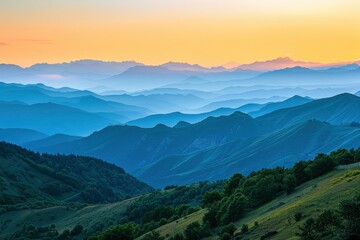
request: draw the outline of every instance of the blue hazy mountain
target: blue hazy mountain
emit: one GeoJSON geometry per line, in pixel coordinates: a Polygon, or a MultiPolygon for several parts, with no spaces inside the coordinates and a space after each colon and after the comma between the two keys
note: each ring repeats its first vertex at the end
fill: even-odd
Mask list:
{"type": "Polygon", "coordinates": [[[144,65],[137,62],[132,61],[116,62],[109,62],[94,60],[78,60],[70,62],[50,64],[48,63],[38,63],[26,68],[11,64],[0,64],[0,76],[16,77],[19,76],[24,77],[28,77],[40,75],[52,75],[57,74],[61,76],[70,76],[68,75],[85,77],[92,79],[99,79],[121,73],[128,69],[132,67],[144,65]]]}
{"type": "Polygon", "coordinates": [[[285,100],[286,101],[278,102],[268,103],[260,109],[256,111],[252,111],[248,113],[250,116],[255,117],[261,116],[275,111],[281,109],[283,109],[297,106],[302,105],[306,103],[308,103],[312,101],[312,99],[305,97],[297,96],[297,95],[290,98],[285,100]]]}
{"type": "MultiPolygon", "coordinates": [[[[166,156],[177,154],[187,154],[222,145],[237,140],[248,140],[247,144],[253,143],[254,138],[267,136],[277,131],[315,119],[328,122],[335,125],[342,124],[349,124],[353,122],[360,122],[360,98],[350,94],[342,94],[334,97],[317,100],[298,106],[275,111],[257,118],[253,118],[248,115],[237,112],[229,116],[210,117],[196,124],[182,124],[173,128],[159,125],[153,128],[143,128],[132,126],[115,126],[106,128],[82,139],[39,149],[44,152],[59,153],[73,153],[98,157],[123,167],[132,173],[138,175],[145,169],[166,156]]],[[[321,146],[321,142],[314,141],[305,143],[321,146]]],[[[285,138],[279,135],[279,141],[285,138]]]]}
{"type": "Polygon", "coordinates": [[[246,138],[256,136],[263,133],[263,130],[255,120],[249,116],[239,112],[237,112],[229,116],[216,117],[210,117],[200,122],[184,128],[171,128],[164,125],[158,125],[153,128],[142,128],[134,126],[112,126],[94,133],[87,137],[74,141],[43,148],[38,150],[43,152],[60,153],[71,153],[84,155],[97,156],[105,160],[116,164],[123,167],[132,173],[136,172],[153,163],[164,156],[172,154],[189,153],[213,146],[219,145],[241,138],[246,138]]]}
{"type": "Polygon", "coordinates": [[[345,93],[333,97],[316,100],[299,106],[278,110],[263,116],[256,118],[263,124],[273,129],[277,129],[303,122],[308,120],[315,119],[333,124],[339,124],[355,122],[360,122],[360,97],[350,94],[345,93]]]}
{"type": "Polygon", "coordinates": [[[106,84],[113,87],[121,87],[121,90],[134,91],[157,88],[162,86],[180,81],[189,77],[189,73],[177,71],[170,70],[164,67],[158,66],[137,66],[130,68],[119,74],[103,80],[102,83],[106,84]]]}
{"type": "Polygon", "coordinates": [[[26,142],[35,141],[46,138],[48,136],[47,135],[37,131],[29,129],[11,128],[7,128],[9,129],[0,129],[0,141],[3,141],[19,145],[26,143],[26,142]]]}
{"type": "Polygon", "coordinates": [[[186,89],[168,88],[157,88],[155,89],[136,92],[130,94],[134,96],[143,95],[147,96],[148,95],[165,94],[184,95],[188,95],[190,94],[199,97],[203,99],[210,99],[218,96],[220,95],[216,93],[203,91],[190,89],[186,89]]]}
{"type": "Polygon", "coordinates": [[[44,73],[52,74],[56,73],[61,74],[65,73],[78,74],[86,74],[101,75],[106,76],[111,75],[118,74],[130,68],[135,66],[139,66],[144,65],[135,61],[113,62],[109,62],[94,60],[76,60],[78,61],[67,62],[69,63],[48,64],[46,63],[33,65],[26,69],[27,72],[44,73]]]}
{"type": "Polygon", "coordinates": [[[216,117],[220,116],[229,115],[239,110],[236,109],[226,108],[221,108],[213,111],[197,114],[189,114],[178,112],[174,112],[166,114],[157,114],[148,116],[128,122],[127,125],[139,126],[140,127],[150,128],[155,126],[159,124],[163,124],[167,126],[171,127],[175,126],[178,122],[183,121],[190,123],[190,124],[199,122],[209,117],[216,117]]]}
{"type": "Polygon", "coordinates": [[[280,166],[287,167],[291,166],[297,161],[307,159],[311,159],[319,153],[327,153],[342,148],[350,149],[360,147],[360,128],[356,128],[348,126],[335,126],[315,120],[298,124],[263,137],[236,141],[218,147],[210,148],[206,150],[192,154],[168,156],[151,166],[137,177],[154,186],[160,187],[173,184],[186,184],[195,182],[208,180],[210,181],[227,178],[237,173],[247,174],[255,170],[272,167],[280,166]]]}
{"type": "Polygon", "coordinates": [[[124,122],[141,117],[142,117],[151,113],[148,109],[142,107],[126,105],[118,102],[108,101],[101,99],[101,96],[95,94],[89,91],[84,91],[68,88],[64,88],[56,89],[40,84],[31,85],[13,84],[0,83],[0,101],[19,101],[28,104],[43,103],[47,103],[49,102],[68,106],[80,109],[81,110],[100,114],[108,117],[117,122],[124,122]]]}
{"type": "Polygon", "coordinates": [[[54,134],[56,135],[49,136],[49,137],[45,135],[41,138],[33,139],[21,142],[20,145],[26,148],[36,151],[40,148],[48,147],[51,146],[64,143],[74,141],[82,138],[78,136],[74,136],[63,134],[54,134]]]}
{"type": "Polygon", "coordinates": [[[74,135],[87,135],[95,131],[115,123],[115,121],[87,112],[74,108],[52,103],[42,103],[29,105],[13,102],[0,102],[0,110],[1,114],[0,123],[0,128],[22,128],[35,130],[49,135],[59,133],[74,135]]]}
{"type": "Polygon", "coordinates": [[[221,90],[216,92],[220,95],[212,99],[212,101],[222,101],[232,99],[240,99],[269,98],[275,96],[279,96],[288,98],[295,95],[304,96],[308,96],[312,98],[322,98],[334,96],[346,92],[353,92],[350,85],[348,86],[321,86],[313,85],[313,86],[293,87],[288,87],[274,86],[270,87],[264,86],[258,86],[256,89],[243,87],[233,87],[221,90]]]}
{"type": "Polygon", "coordinates": [[[193,64],[177,62],[169,62],[159,66],[164,67],[170,70],[179,71],[201,72],[216,72],[225,71],[227,70],[223,67],[212,67],[210,68],[204,67],[198,64],[193,64]]]}
{"type": "Polygon", "coordinates": [[[254,85],[259,84],[263,84],[276,85],[281,84],[290,86],[307,85],[312,85],[321,84],[325,85],[332,84],[338,84],[341,80],[341,84],[345,84],[356,83],[358,78],[360,77],[360,67],[353,69],[341,71],[334,71],[330,69],[324,70],[315,70],[302,67],[294,67],[292,68],[288,68],[267,72],[248,80],[248,82],[252,82],[254,85]]]}
{"type": "Polygon", "coordinates": [[[274,97],[266,98],[259,98],[243,99],[239,98],[221,101],[218,101],[212,102],[204,106],[194,110],[194,111],[199,112],[206,112],[215,110],[219,108],[237,108],[237,107],[252,103],[256,103],[261,104],[272,102],[282,101],[286,99],[286,97],[272,96],[274,97]]]}
{"type": "Polygon", "coordinates": [[[187,95],[179,94],[164,94],[158,93],[160,94],[142,95],[131,95],[127,94],[117,95],[109,95],[101,96],[102,99],[109,101],[121,102],[121,103],[129,105],[142,107],[148,109],[153,112],[158,113],[167,113],[204,105],[207,101],[199,97],[192,94],[185,94],[187,95]]]}
{"type": "Polygon", "coordinates": [[[201,121],[211,116],[214,117],[229,115],[237,111],[241,111],[248,114],[253,117],[257,117],[271,112],[279,109],[292,107],[304,104],[312,101],[311,99],[298,96],[295,96],[281,102],[275,102],[263,104],[250,104],[246,105],[236,108],[220,108],[213,111],[203,113],[195,114],[189,114],[178,112],[174,112],[166,114],[157,114],[148,116],[128,122],[127,124],[136,126],[145,127],[147,128],[156,126],[158,124],[163,124],[170,127],[175,126],[178,122],[183,121],[190,123],[196,123],[201,121]]]}

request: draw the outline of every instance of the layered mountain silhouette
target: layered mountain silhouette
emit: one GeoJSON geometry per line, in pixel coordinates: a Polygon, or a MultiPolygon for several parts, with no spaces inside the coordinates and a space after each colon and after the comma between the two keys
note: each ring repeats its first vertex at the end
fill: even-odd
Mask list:
{"type": "Polygon", "coordinates": [[[23,144],[29,142],[40,140],[48,137],[47,135],[37,131],[29,129],[13,128],[9,128],[5,129],[0,129],[0,141],[9,142],[9,143],[18,144],[23,144]]]}
{"type": "MultiPolygon", "coordinates": [[[[244,168],[240,165],[233,171],[241,171],[246,173],[248,169],[279,165],[289,166],[294,163],[290,159],[298,160],[323,151],[331,151],[340,146],[347,147],[356,147],[359,143],[357,136],[358,128],[348,125],[355,122],[360,122],[360,98],[350,94],[342,94],[329,98],[316,100],[297,106],[280,109],[257,118],[253,118],[243,113],[236,112],[228,116],[210,117],[196,124],[181,122],[172,128],[162,125],[158,125],[152,128],[143,128],[132,126],[114,126],[106,128],[87,137],[77,140],[51,146],[41,147],[37,150],[54,153],[71,153],[94,156],[119,165],[139,177],[156,185],[161,183],[149,177],[153,173],[164,174],[165,183],[172,182],[171,176],[174,176],[173,184],[182,184],[183,178],[178,178],[174,175],[184,175],[196,170],[189,166],[196,163],[195,159],[209,166],[214,166],[214,171],[221,169],[224,162],[233,153],[232,164],[244,161],[250,166],[244,168]],[[251,156],[263,149],[271,149],[275,151],[279,148],[286,148],[286,144],[291,147],[291,142],[295,143],[290,153],[281,151],[277,154],[269,154],[269,159],[252,160],[242,160],[247,156],[251,156]],[[238,153],[236,149],[245,150],[250,146],[255,146],[254,150],[238,153]],[[176,173],[171,173],[171,169],[176,169],[176,173]],[[349,141],[345,141],[345,137],[349,137],[349,141]],[[303,150],[309,147],[309,152],[303,150]]],[[[230,176],[230,172],[226,172],[212,177],[212,173],[205,175],[194,174],[200,178],[190,177],[191,181],[207,180],[230,176]]],[[[263,157],[268,156],[264,153],[263,157]]]]}
{"type": "Polygon", "coordinates": [[[88,137],[74,141],[56,145],[37,149],[43,152],[58,153],[72,153],[84,155],[95,156],[123,167],[132,173],[136,172],[153,163],[157,160],[167,155],[174,154],[194,152],[206,148],[219,145],[241,138],[246,138],[260,135],[263,131],[255,120],[248,115],[238,112],[228,116],[216,117],[210,117],[198,123],[182,128],[177,127],[171,128],[164,125],[158,125],[153,128],[143,128],[132,126],[113,126],[94,133],[88,137]]]}
{"type": "Polygon", "coordinates": [[[301,105],[312,101],[311,99],[298,96],[293,97],[281,102],[275,102],[263,104],[250,104],[237,108],[220,108],[213,111],[203,113],[195,114],[187,114],[179,112],[175,112],[167,114],[160,114],[152,115],[142,118],[131,121],[126,124],[143,127],[147,128],[156,126],[158,124],[163,124],[170,127],[175,126],[178,122],[183,121],[190,123],[196,123],[201,121],[209,117],[216,117],[220,116],[229,115],[237,111],[248,113],[251,117],[256,117],[281,109],[301,105]]]}
{"type": "Polygon", "coordinates": [[[236,141],[221,146],[208,149],[197,153],[186,155],[176,155],[167,157],[157,162],[140,175],[139,178],[154,186],[158,186],[163,187],[167,185],[182,183],[183,184],[207,180],[212,181],[225,178],[236,173],[248,174],[255,170],[280,166],[285,167],[291,166],[296,162],[300,160],[306,160],[314,158],[319,153],[327,153],[342,148],[352,149],[360,147],[360,128],[356,128],[348,126],[336,126],[315,120],[311,120],[304,123],[298,124],[263,137],[236,141]]]}
{"type": "Polygon", "coordinates": [[[22,128],[35,130],[49,135],[59,133],[59,132],[72,135],[87,135],[95,131],[103,128],[109,125],[116,123],[115,121],[71,107],[50,103],[42,103],[29,105],[11,102],[10,103],[4,102],[0,102],[0,112],[2,117],[0,119],[0,126],[3,128],[22,128]]]}

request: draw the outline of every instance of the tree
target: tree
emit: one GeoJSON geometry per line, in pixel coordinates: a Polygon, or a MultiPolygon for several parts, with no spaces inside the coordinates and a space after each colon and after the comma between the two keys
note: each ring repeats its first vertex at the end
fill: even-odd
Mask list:
{"type": "Polygon", "coordinates": [[[301,237],[301,239],[306,240],[313,240],[317,239],[317,237],[315,225],[315,221],[313,218],[309,218],[304,224],[303,226],[299,226],[300,233],[296,233],[297,236],[301,237]]]}
{"type": "Polygon", "coordinates": [[[221,206],[217,215],[221,218],[217,220],[222,224],[227,224],[231,222],[233,222],[239,219],[244,213],[248,205],[248,199],[240,192],[236,192],[236,193],[232,195],[228,198],[224,198],[222,202],[221,200],[220,206],[221,206]]]}
{"type": "Polygon", "coordinates": [[[221,193],[217,190],[213,190],[213,191],[206,192],[203,197],[201,201],[202,201],[203,205],[207,207],[213,204],[213,203],[218,201],[222,199],[221,193]]]}
{"type": "Polygon", "coordinates": [[[229,224],[225,226],[222,228],[220,233],[222,234],[227,233],[231,235],[232,235],[235,233],[236,229],[236,226],[235,228],[234,224],[230,223],[232,224],[229,224]]]}
{"type": "Polygon", "coordinates": [[[230,196],[235,190],[235,189],[239,187],[240,181],[244,179],[244,176],[240,174],[235,174],[228,180],[224,188],[224,191],[225,195],[230,196]]]}
{"type": "Polygon", "coordinates": [[[331,157],[323,154],[319,154],[312,163],[310,163],[308,167],[305,170],[306,174],[311,178],[315,178],[324,174],[334,169],[335,163],[331,157]]]}
{"type": "Polygon", "coordinates": [[[185,238],[187,240],[199,240],[209,235],[208,229],[201,226],[199,222],[193,222],[187,226],[184,232],[185,238]]]}
{"type": "Polygon", "coordinates": [[[99,239],[102,240],[131,240],[135,239],[138,228],[136,224],[130,222],[130,223],[118,225],[112,227],[101,234],[100,233],[99,239]]]}
{"type": "Polygon", "coordinates": [[[76,236],[80,234],[83,230],[83,226],[78,224],[71,230],[71,236],[76,236]]]}
{"type": "Polygon", "coordinates": [[[354,198],[350,200],[344,201],[340,204],[340,212],[341,216],[345,219],[345,239],[351,239],[353,240],[360,239],[360,193],[358,193],[354,198]]]}
{"type": "Polygon", "coordinates": [[[300,161],[296,163],[295,164],[293,167],[293,172],[297,181],[297,183],[298,185],[303,183],[309,180],[309,178],[305,171],[306,167],[311,163],[309,162],[304,161],[300,161]]]}
{"type": "Polygon", "coordinates": [[[341,221],[337,213],[332,210],[326,210],[317,218],[316,223],[316,227],[317,231],[322,233],[322,235],[329,235],[334,236],[334,234],[341,226],[341,221]]]}
{"type": "Polygon", "coordinates": [[[144,238],[141,239],[145,240],[164,240],[165,238],[161,236],[159,232],[155,231],[153,231],[148,234],[146,234],[144,238]]]}
{"type": "Polygon", "coordinates": [[[215,227],[219,225],[219,222],[217,216],[219,208],[219,206],[217,205],[213,205],[208,211],[204,216],[203,218],[203,222],[207,222],[211,228],[215,227]]]}
{"type": "Polygon", "coordinates": [[[243,234],[247,232],[248,232],[249,229],[247,224],[243,224],[241,228],[241,233],[243,234]]]}
{"type": "Polygon", "coordinates": [[[301,220],[302,216],[302,212],[297,212],[294,214],[294,218],[296,222],[299,222],[301,220]]]}
{"type": "Polygon", "coordinates": [[[284,176],[283,181],[283,187],[285,192],[289,194],[289,193],[293,192],[295,188],[297,185],[297,181],[295,175],[291,174],[288,174],[284,176]]]}

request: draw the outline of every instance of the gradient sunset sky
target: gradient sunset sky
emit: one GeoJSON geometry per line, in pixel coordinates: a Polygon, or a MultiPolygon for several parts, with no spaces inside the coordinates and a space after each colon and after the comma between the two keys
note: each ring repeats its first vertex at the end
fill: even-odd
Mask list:
{"type": "Polygon", "coordinates": [[[120,61],[127,60],[134,60],[148,64],[159,64],[169,61],[176,61],[202,64],[206,66],[222,64],[231,61],[243,63],[285,56],[300,60],[327,62],[350,61],[360,59],[360,0],[354,0],[147,0],[0,0],[0,62],[17,64],[25,66],[38,62],[61,62],[79,59],[95,59],[120,61]]]}

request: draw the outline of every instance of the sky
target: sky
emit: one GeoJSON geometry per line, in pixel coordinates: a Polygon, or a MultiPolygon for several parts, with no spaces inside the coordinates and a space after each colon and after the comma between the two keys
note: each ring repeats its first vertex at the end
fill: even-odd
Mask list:
{"type": "Polygon", "coordinates": [[[327,63],[358,60],[360,56],[360,0],[203,0],[0,0],[0,62],[26,66],[40,62],[64,62],[79,59],[95,59],[113,61],[135,60],[143,63],[156,65],[170,61],[196,63],[206,66],[220,65],[230,61],[245,63],[288,56],[294,59],[327,63]]]}

